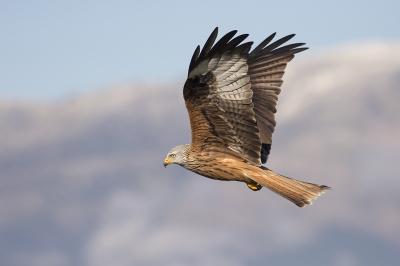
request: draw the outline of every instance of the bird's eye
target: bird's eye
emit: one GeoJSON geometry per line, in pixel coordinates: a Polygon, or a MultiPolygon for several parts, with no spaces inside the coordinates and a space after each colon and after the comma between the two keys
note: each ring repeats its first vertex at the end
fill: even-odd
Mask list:
{"type": "Polygon", "coordinates": [[[177,156],[174,154],[169,155],[172,157],[170,158],[175,158],[177,156]]]}

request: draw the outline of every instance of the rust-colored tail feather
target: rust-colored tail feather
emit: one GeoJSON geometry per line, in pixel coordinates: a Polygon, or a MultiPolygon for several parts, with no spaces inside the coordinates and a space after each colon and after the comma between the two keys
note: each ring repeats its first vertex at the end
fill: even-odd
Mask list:
{"type": "Polygon", "coordinates": [[[316,198],[322,194],[325,190],[330,189],[328,186],[309,183],[300,181],[283,176],[276,173],[268,169],[263,167],[263,171],[264,175],[260,176],[252,176],[251,178],[255,181],[283,197],[291,201],[301,208],[305,207],[305,205],[312,205],[311,200],[316,198]]]}

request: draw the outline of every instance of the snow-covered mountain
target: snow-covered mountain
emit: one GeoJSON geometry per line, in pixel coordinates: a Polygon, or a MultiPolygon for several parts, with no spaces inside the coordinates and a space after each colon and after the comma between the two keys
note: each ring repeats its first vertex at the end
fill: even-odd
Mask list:
{"type": "Polygon", "coordinates": [[[396,265],[400,259],[400,197],[398,191],[400,184],[400,44],[370,43],[325,50],[312,54],[302,53],[289,64],[278,106],[277,123],[272,150],[267,166],[277,172],[293,178],[331,186],[334,190],[328,191],[310,206],[303,209],[265,189],[255,193],[240,183],[209,180],[174,165],[164,168],[162,164],[167,152],[174,146],[190,142],[190,127],[182,96],[182,84],[121,86],[93,94],[53,103],[0,103],[0,256],[3,265],[231,265],[389,265],[396,265]]]}

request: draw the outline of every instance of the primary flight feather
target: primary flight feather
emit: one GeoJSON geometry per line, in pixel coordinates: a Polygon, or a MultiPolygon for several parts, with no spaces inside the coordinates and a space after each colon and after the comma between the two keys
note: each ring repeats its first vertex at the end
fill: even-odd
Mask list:
{"type": "Polygon", "coordinates": [[[298,48],[305,43],[297,43],[279,47],[295,36],[291,34],[270,44],[276,33],[271,35],[250,52],[253,42],[241,43],[249,36],[245,34],[233,38],[237,31],[231,31],[214,44],[219,28],[215,28],[201,51],[199,45],[195,50],[189,66],[188,77],[184,86],[183,94],[190,121],[192,142],[188,144],[175,147],[168,154],[164,162],[164,166],[174,163],[196,173],[212,179],[245,182],[249,188],[255,191],[259,190],[264,186],[301,207],[309,203],[330,187],[303,182],[282,176],[261,165],[266,163],[271,148],[272,136],[276,123],[275,118],[277,100],[281,90],[282,80],[287,63],[293,59],[295,54],[309,48],[298,48]]]}

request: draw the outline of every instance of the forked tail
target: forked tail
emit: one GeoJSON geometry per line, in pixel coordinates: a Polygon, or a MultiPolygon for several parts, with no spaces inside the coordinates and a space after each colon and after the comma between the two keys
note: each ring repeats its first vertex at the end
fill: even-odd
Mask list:
{"type": "Polygon", "coordinates": [[[286,177],[285,177],[274,172],[265,167],[261,167],[263,170],[264,175],[260,176],[251,176],[251,180],[252,179],[260,184],[294,203],[298,206],[303,208],[306,204],[311,205],[312,204],[311,200],[316,198],[322,194],[325,190],[330,189],[328,186],[309,183],[300,181],[286,177]]]}

